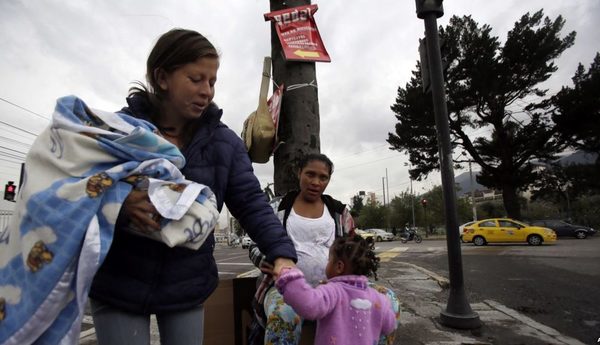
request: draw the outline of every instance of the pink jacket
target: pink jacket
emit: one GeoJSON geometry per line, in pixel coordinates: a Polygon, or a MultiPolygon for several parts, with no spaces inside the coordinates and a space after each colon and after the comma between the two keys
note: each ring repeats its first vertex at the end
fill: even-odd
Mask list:
{"type": "Polygon", "coordinates": [[[301,271],[296,268],[284,270],[276,283],[277,289],[283,296],[286,303],[293,307],[297,314],[309,320],[318,320],[315,341],[315,345],[343,345],[348,344],[359,345],[363,344],[368,345],[376,344],[382,334],[386,335],[392,333],[396,326],[395,314],[388,298],[374,289],[369,287],[367,278],[363,276],[350,275],[334,277],[326,284],[313,288],[307,284],[301,271]]]}

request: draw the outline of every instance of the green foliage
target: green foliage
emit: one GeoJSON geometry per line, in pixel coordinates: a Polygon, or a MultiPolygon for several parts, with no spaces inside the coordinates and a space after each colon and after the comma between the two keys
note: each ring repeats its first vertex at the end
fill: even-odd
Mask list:
{"type": "Polygon", "coordinates": [[[495,218],[504,217],[506,216],[506,212],[501,201],[488,201],[478,204],[478,219],[495,218]]]}
{"type": "Polygon", "coordinates": [[[361,212],[362,208],[364,207],[363,202],[361,196],[357,194],[352,197],[351,213],[353,217],[357,217],[361,212]]]}
{"type": "Polygon", "coordinates": [[[589,152],[600,154],[600,53],[597,53],[588,71],[580,63],[573,79],[574,87],[563,87],[561,91],[551,99],[550,105],[553,107],[552,117],[553,121],[557,124],[557,128],[562,139],[569,143],[572,147],[589,152]]]}
{"type": "MultiPolygon", "coordinates": [[[[384,207],[379,204],[374,205],[368,204],[363,207],[357,218],[357,225],[362,229],[373,228],[390,228],[402,229],[407,222],[412,227],[412,201],[411,194],[407,192],[403,192],[392,199],[388,207],[384,207]]],[[[424,228],[430,225],[439,228],[445,228],[444,205],[441,186],[435,186],[433,189],[421,195],[414,195],[414,202],[415,225],[420,228],[424,228]],[[423,207],[420,202],[423,198],[428,200],[427,208],[423,207]]],[[[463,198],[459,198],[457,203],[459,222],[463,223],[472,219],[472,209],[469,200],[463,198]]]]}
{"type": "MultiPolygon", "coordinates": [[[[549,114],[541,111],[542,103],[530,103],[530,99],[540,99],[546,96],[547,91],[538,87],[557,70],[554,61],[565,50],[574,44],[575,32],[568,33],[564,38],[559,37],[565,20],[560,16],[551,21],[541,10],[533,14],[527,13],[516,22],[503,45],[491,33],[491,27],[487,25],[480,26],[469,16],[451,18],[448,26],[440,29],[440,36],[445,42],[446,48],[442,53],[448,65],[445,71],[448,116],[453,146],[467,151],[474,161],[482,167],[482,173],[476,180],[484,186],[503,191],[504,206],[508,214],[514,218],[521,218],[516,192],[526,189],[537,177],[529,162],[533,159],[550,159],[565,146],[555,138],[555,131],[549,114]],[[472,130],[484,129],[479,136],[473,135],[472,130]]],[[[412,166],[411,177],[420,180],[439,167],[437,141],[431,96],[422,93],[420,64],[418,64],[413,76],[404,88],[399,88],[395,104],[391,106],[398,121],[394,133],[389,133],[387,142],[396,150],[408,152],[412,166]]]]}
{"type": "Polygon", "coordinates": [[[372,228],[386,228],[387,213],[387,209],[379,204],[373,204],[369,203],[363,207],[360,213],[357,224],[359,228],[365,229],[372,228]]]}

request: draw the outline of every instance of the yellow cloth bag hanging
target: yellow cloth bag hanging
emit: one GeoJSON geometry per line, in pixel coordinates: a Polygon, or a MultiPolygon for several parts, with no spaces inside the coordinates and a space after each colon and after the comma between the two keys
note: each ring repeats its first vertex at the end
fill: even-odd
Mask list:
{"type": "Polygon", "coordinates": [[[252,162],[261,163],[268,163],[273,150],[276,131],[272,116],[268,110],[267,97],[270,81],[271,61],[271,57],[264,57],[263,72],[259,98],[259,102],[257,110],[251,113],[245,121],[243,126],[243,130],[241,136],[249,153],[250,158],[252,162]]]}

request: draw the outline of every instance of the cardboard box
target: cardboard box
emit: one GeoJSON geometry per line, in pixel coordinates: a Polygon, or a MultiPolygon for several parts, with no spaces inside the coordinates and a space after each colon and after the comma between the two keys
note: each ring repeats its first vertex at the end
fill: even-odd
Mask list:
{"type": "MultiPolygon", "coordinates": [[[[252,306],[252,300],[256,290],[257,277],[245,277],[225,280],[221,280],[216,290],[207,300],[204,305],[205,309],[204,332],[204,345],[247,345],[248,334],[253,315],[252,306]]],[[[300,345],[308,345],[314,342],[315,323],[305,321],[303,326],[300,345]]]]}
{"type": "Polygon", "coordinates": [[[207,300],[204,305],[205,309],[204,326],[204,344],[209,345],[235,345],[234,320],[233,295],[233,280],[221,280],[216,290],[207,300]]]}

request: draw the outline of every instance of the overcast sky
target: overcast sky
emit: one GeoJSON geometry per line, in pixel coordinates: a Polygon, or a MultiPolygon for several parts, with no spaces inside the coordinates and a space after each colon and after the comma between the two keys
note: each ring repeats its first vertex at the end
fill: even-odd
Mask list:
{"type": "MultiPolygon", "coordinates": [[[[57,0],[35,1],[1,0],[0,9],[0,183],[18,179],[19,163],[36,135],[46,127],[57,97],[75,94],[93,108],[114,111],[122,108],[131,81],[144,80],[146,58],[153,44],[162,33],[174,27],[197,30],[209,38],[222,54],[215,99],[224,110],[223,121],[239,135],[244,120],[257,106],[263,57],[270,54],[270,26],[262,17],[270,9],[268,0],[168,1],[145,0],[125,1],[61,1],[57,0]]],[[[382,179],[388,170],[390,195],[394,196],[409,189],[405,155],[388,149],[386,140],[396,121],[389,107],[394,103],[398,87],[407,83],[416,64],[418,40],[424,33],[423,21],[416,18],[414,1],[366,0],[312,1],[320,7],[315,18],[332,63],[317,63],[321,126],[321,151],[331,157],[337,167],[327,192],[347,203],[360,190],[382,194],[382,179]]],[[[563,85],[568,85],[579,61],[588,67],[600,46],[597,27],[600,22],[600,0],[496,0],[484,1],[448,0],[444,2],[445,15],[437,22],[445,26],[452,15],[471,15],[480,24],[490,24],[501,41],[523,13],[543,9],[553,19],[561,13],[567,21],[562,36],[573,29],[577,32],[576,44],[564,53],[557,62],[559,69],[546,85],[556,91],[563,85]]],[[[268,164],[254,166],[263,187],[272,180],[272,159],[268,164]]],[[[433,174],[425,181],[414,184],[415,193],[421,193],[441,183],[439,174],[433,174]]]]}

